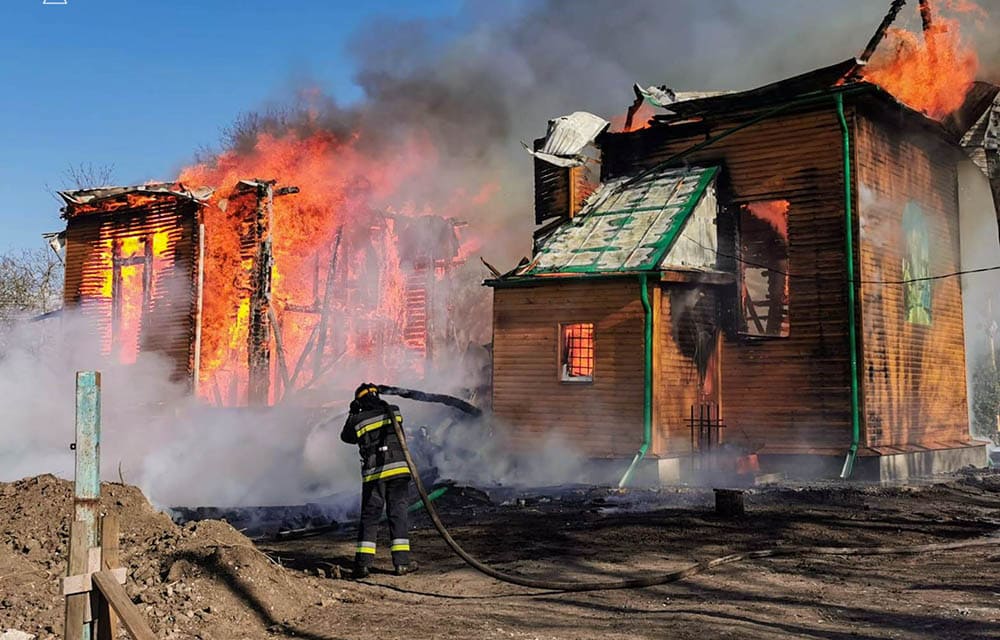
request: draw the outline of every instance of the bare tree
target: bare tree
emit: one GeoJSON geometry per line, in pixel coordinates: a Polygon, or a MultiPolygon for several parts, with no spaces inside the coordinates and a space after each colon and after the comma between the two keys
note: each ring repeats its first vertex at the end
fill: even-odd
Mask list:
{"type": "Polygon", "coordinates": [[[9,251],[0,255],[0,328],[5,329],[20,320],[49,312],[59,308],[62,302],[63,268],[56,255],[47,246],[34,249],[26,249],[9,251]]]}
{"type": "Polygon", "coordinates": [[[108,164],[98,165],[88,162],[82,162],[76,165],[70,165],[63,173],[63,181],[68,188],[83,189],[88,189],[109,186],[112,182],[114,174],[114,165],[108,164]]]}

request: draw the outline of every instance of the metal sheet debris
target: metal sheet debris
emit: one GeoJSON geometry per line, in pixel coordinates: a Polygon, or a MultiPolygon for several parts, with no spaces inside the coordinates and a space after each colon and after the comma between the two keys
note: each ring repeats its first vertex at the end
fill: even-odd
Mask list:
{"type": "Polygon", "coordinates": [[[593,114],[580,111],[550,120],[544,144],[540,149],[534,150],[522,142],[522,144],[531,155],[557,166],[564,167],[580,166],[587,160],[582,154],[583,150],[603,131],[609,126],[609,122],[593,114]]]}

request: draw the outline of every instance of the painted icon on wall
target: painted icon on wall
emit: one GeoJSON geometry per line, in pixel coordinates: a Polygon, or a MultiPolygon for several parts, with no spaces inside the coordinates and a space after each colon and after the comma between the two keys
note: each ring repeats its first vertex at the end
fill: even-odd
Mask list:
{"type": "Polygon", "coordinates": [[[904,248],[902,264],[902,278],[905,282],[904,287],[905,318],[907,322],[922,325],[931,325],[931,281],[927,279],[930,275],[930,245],[926,219],[919,205],[912,201],[906,205],[903,214],[903,234],[904,248]]]}

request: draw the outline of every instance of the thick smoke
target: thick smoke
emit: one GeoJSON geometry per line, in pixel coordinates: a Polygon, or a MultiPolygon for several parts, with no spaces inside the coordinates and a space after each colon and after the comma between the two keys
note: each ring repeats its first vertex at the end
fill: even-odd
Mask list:
{"type": "MultiPolygon", "coordinates": [[[[843,60],[860,52],[890,3],[860,0],[816,4],[790,0],[748,3],[735,0],[552,1],[532,4],[470,3],[457,15],[437,20],[378,19],[359,30],[348,47],[364,97],[350,104],[316,86],[305,86],[283,104],[247,106],[253,113],[231,127],[224,146],[239,151],[253,145],[255,132],[300,135],[319,130],[347,138],[361,132],[360,146],[377,154],[386,154],[415,135],[434,143],[433,174],[418,174],[399,190],[406,202],[464,217],[483,242],[479,253],[502,269],[531,251],[531,162],[519,145],[544,133],[548,118],[583,109],[608,117],[622,113],[632,100],[631,84],[666,84],[677,90],[745,89],[843,60]]],[[[102,369],[105,389],[104,477],[117,479],[119,462],[125,481],[141,484],[153,500],[163,505],[296,503],[357,489],[357,451],[338,442],[339,421],[318,427],[318,417],[291,406],[263,415],[207,410],[179,398],[183,391],[167,383],[168,364],[149,355],[127,370],[103,358],[89,347],[98,341],[68,315],[58,322],[23,326],[0,361],[0,383],[13,401],[0,425],[0,480],[44,472],[72,475],[73,369],[102,369]]],[[[409,425],[442,425],[426,461],[457,480],[512,484],[517,480],[545,484],[579,478],[582,464],[565,443],[549,442],[531,462],[517,464],[500,455],[491,424],[449,426],[449,419],[403,403],[409,425]]],[[[463,298],[462,313],[487,331],[469,330],[466,337],[488,340],[488,292],[477,288],[483,273],[471,262],[456,285],[463,298]]],[[[979,33],[986,72],[995,73],[997,20],[1000,15],[1000,0],[981,1],[988,14],[979,33]]],[[[445,393],[471,387],[469,371],[453,361],[419,383],[445,393]]],[[[903,25],[919,26],[915,1],[901,15],[903,25]]],[[[416,380],[377,380],[381,383],[416,384],[416,380]]]]}

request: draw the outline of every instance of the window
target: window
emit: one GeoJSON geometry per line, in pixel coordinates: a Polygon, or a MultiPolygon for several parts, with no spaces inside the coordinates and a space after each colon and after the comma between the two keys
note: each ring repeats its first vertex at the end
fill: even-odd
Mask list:
{"type": "Polygon", "coordinates": [[[788,220],[789,202],[785,200],[773,200],[742,204],[740,208],[740,298],[743,334],[756,337],[787,337],[789,333],[788,220]]]}
{"type": "Polygon", "coordinates": [[[590,323],[560,324],[560,363],[561,381],[566,382],[592,382],[594,366],[594,325],[590,323]]]}

